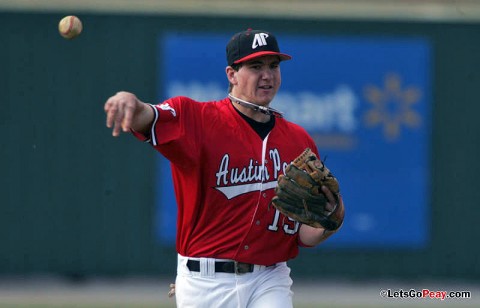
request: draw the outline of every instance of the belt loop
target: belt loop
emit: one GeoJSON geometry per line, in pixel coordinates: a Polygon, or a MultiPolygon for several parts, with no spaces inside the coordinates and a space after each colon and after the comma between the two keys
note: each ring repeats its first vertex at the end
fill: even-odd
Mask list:
{"type": "Polygon", "coordinates": [[[236,261],[234,261],[234,273],[236,274],[240,274],[238,270],[238,262],[236,261]]]}
{"type": "Polygon", "coordinates": [[[199,268],[200,276],[206,276],[208,272],[208,266],[207,259],[205,258],[200,258],[199,261],[199,268]]]}
{"type": "Polygon", "coordinates": [[[215,259],[211,258],[207,258],[207,270],[206,275],[209,277],[215,277],[215,259]]]}
{"type": "Polygon", "coordinates": [[[215,275],[215,259],[211,258],[200,258],[199,260],[200,272],[200,276],[203,277],[214,277],[215,275]]]}

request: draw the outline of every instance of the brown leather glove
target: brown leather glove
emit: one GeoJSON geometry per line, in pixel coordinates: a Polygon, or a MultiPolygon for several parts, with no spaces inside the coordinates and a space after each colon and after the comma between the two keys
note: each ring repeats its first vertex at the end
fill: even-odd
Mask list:
{"type": "Polygon", "coordinates": [[[337,180],[323,162],[319,160],[309,147],[286,168],[285,174],[279,176],[277,186],[275,190],[276,195],[272,200],[273,205],[283,214],[297,221],[310,226],[318,228],[324,228],[331,231],[339,229],[343,222],[344,214],[344,210],[343,203],[339,201],[340,196],[339,191],[339,184],[337,180]],[[332,193],[335,199],[335,204],[331,204],[320,188],[325,185],[332,193]]]}

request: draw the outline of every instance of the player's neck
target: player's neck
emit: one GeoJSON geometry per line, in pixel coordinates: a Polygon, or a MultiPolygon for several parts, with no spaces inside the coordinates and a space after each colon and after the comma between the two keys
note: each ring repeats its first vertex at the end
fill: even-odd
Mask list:
{"type": "Polygon", "coordinates": [[[269,121],[271,116],[251,109],[237,104],[233,103],[234,107],[241,112],[241,113],[257,122],[265,123],[269,121]]]}
{"type": "Polygon", "coordinates": [[[261,123],[265,123],[269,121],[271,117],[271,115],[262,112],[258,110],[255,110],[250,107],[249,106],[240,104],[233,100],[231,100],[232,105],[241,113],[247,117],[253,120],[261,123]]]}

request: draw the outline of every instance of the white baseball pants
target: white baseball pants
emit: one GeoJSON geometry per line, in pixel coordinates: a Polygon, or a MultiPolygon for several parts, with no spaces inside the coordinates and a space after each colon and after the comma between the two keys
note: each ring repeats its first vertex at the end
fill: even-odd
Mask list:
{"type": "Polygon", "coordinates": [[[175,291],[177,308],[293,308],[292,300],[293,292],[291,291],[292,281],[290,277],[290,269],[285,262],[279,263],[275,266],[269,267],[255,265],[253,272],[240,274],[215,272],[214,267],[214,261],[228,261],[208,258],[189,258],[191,259],[200,261],[200,272],[190,271],[187,266],[188,258],[178,254],[178,261],[175,291]]]}

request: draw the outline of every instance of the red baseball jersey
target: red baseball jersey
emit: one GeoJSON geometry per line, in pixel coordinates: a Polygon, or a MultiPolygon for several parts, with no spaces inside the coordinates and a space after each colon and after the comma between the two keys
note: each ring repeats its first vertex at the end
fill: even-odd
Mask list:
{"type": "Polygon", "coordinates": [[[283,173],[287,165],[308,146],[318,155],[318,151],[314,142],[304,129],[282,118],[276,118],[275,126],[263,141],[236,110],[228,98],[219,101],[200,103],[186,97],[174,97],[158,105],[152,105],[155,115],[149,138],[135,133],[138,138],[149,142],[171,162],[172,174],[178,209],[176,247],[179,254],[190,257],[206,257],[228,259],[255,264],[268,265],[294,258],[298,253],[299,240],[298,235],[300,224],[279,213],[271,204],[278,176],[283,173]]]}

